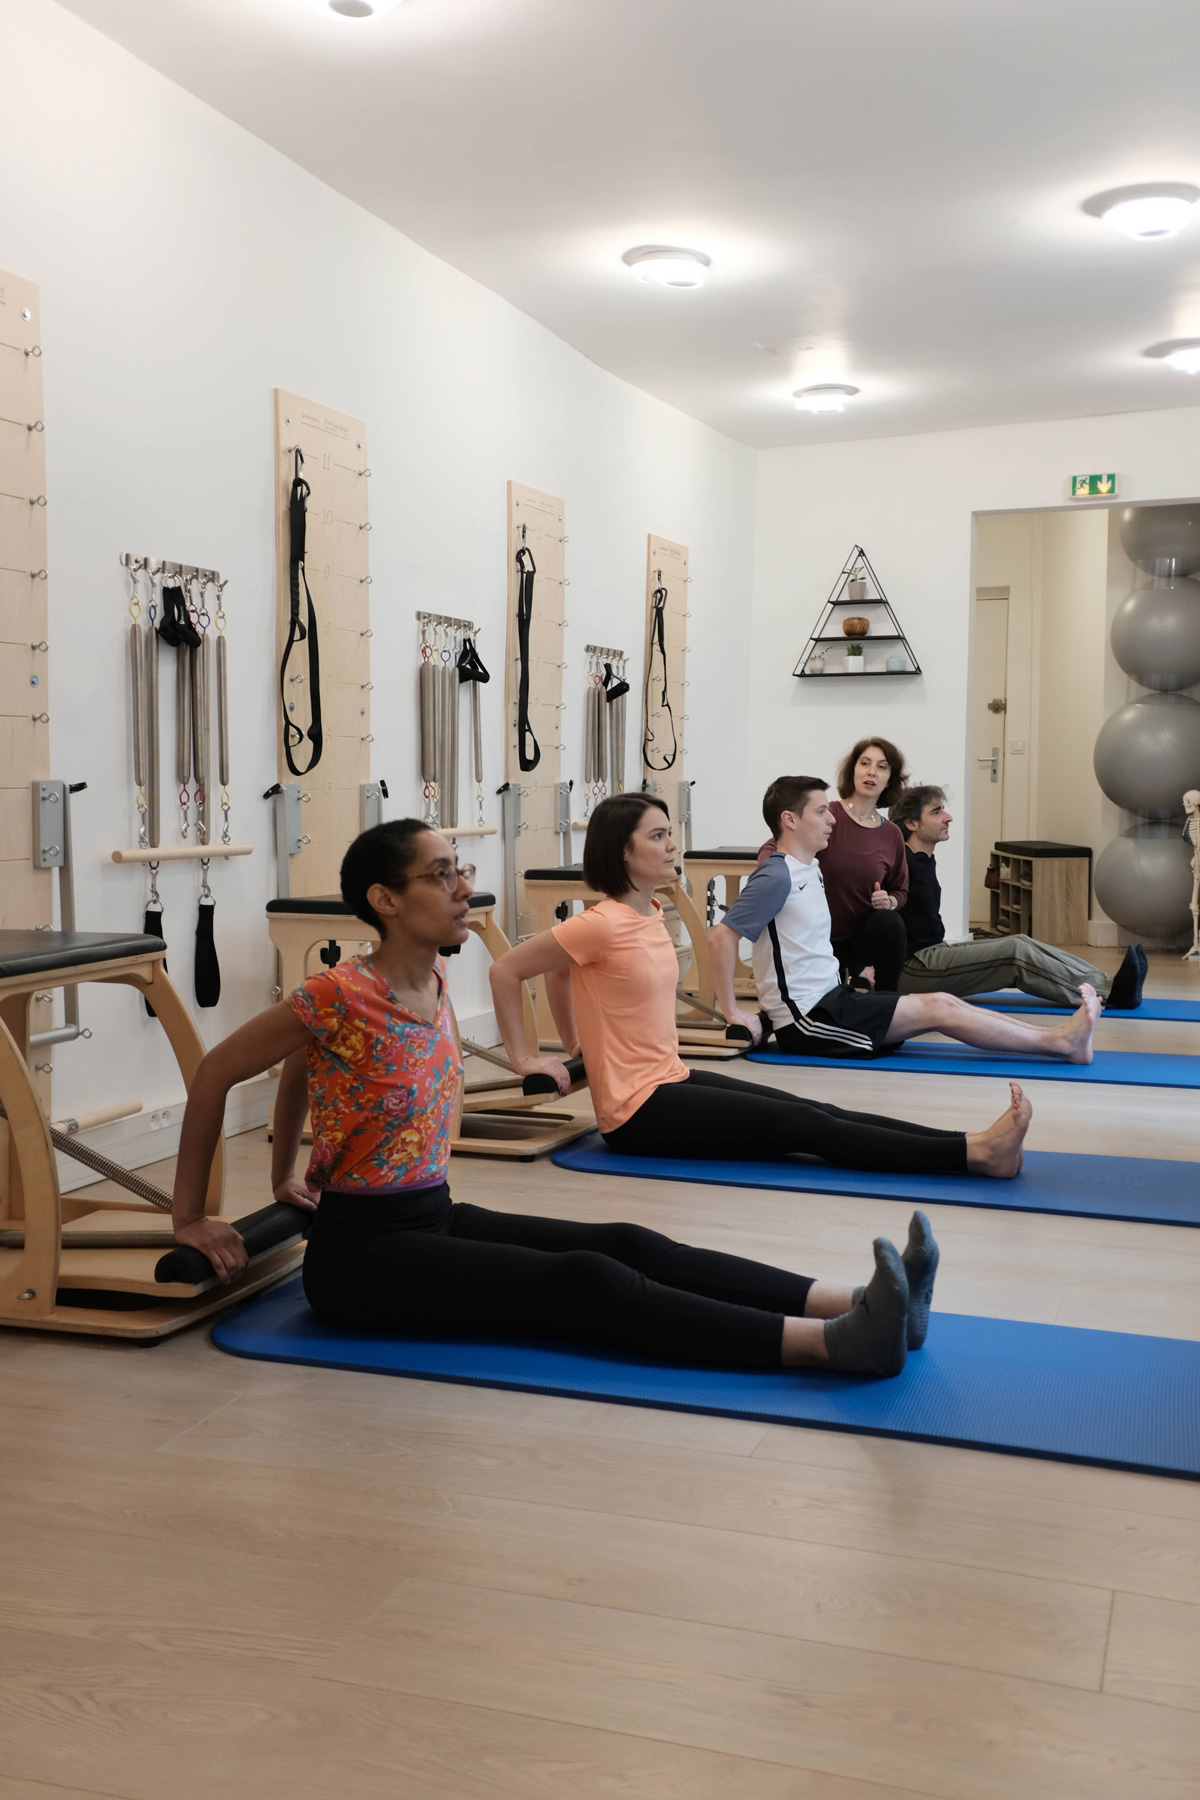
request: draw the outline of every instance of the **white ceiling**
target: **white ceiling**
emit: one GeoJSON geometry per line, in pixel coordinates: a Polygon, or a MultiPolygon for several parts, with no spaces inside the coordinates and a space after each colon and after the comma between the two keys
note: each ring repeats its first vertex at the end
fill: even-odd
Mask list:
{"type": "Polygon", "coordinates": [[[1146,179],[1200,180],[1200,9],[1188,0],[894,0],[413,0],[361,26],[321,17],[311,0],[65,0],[70,10],[418,242],[516,304],[605,368],[746,443],[771,446],[1196,403],[1200,382],[1138,355],[1155,341],[1200,334],[1200,219],[1177,240],[1138,245],[1078,209],[1092,192],[1146,179]],[[634,281],[619,257],[645,242],[690,245],[712,256],[709,284],[700,292],[667,292],[634,281]],[[809,419],[793,410],[791,390],[818,381],[849,381],[863,390],[844,415],[809,419]]]}

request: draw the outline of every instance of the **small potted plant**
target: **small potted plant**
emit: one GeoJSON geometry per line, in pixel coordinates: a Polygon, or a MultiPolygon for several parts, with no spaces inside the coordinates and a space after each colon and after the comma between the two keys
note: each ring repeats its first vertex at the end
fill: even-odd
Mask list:
{"type": "Polygon", "coordinates": [[[862,673],[864,669],[864,646],[862,641],[849,642],[846,647],[846,673],[862,673]]]}
{"type": "Polygon", "coordinates": [[[868,586],[868,579],[866,567],[863,561],[858,559],[852,569],[846,592],[846,598],[851,601],[861,601],[867,598],[868,586]]]}

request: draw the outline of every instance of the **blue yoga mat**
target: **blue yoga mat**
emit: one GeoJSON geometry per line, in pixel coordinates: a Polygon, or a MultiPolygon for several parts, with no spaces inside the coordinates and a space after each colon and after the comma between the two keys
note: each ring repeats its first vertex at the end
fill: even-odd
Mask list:
{"type": "Polygon", "coordinates": [[[676,1366],[537,1343],[388,1337],[321,1326],[308,1308],[299,1278],[251,1300],[213,1327],[213,1340],[224,1350],[250,1357],[537,1392],[919,1440],[1200,1479],[1200,1343],[937,1313],[926,1345],[894,1380],[877,1380],[812,1371],[731,1371],[676,1366]]]}
{"type": "Polygon", "coordinates": [[[1028,1211],[1200,1227],[1200,1163],[1151,1159],[1028,1151],[1020,1175],[1009,1181],[965,1175],[935,1174],[921,1175],[863,1172],[807,1161],[766,1162],[709,1160],[620,1155],[608,1149],[596,1131],[552,1153],[555,1165],[578,1172],[761,1189],[885,1198],[919,1204],[940,1203],[1006,1211],[1028,1211]]]}
{"type": "Polygon", "coordinates": [[[1200,1088],[1200,1055],[1096,1051],[1090,1065],[1069,1064],[1047,1057],[1008,1057],[954,1044],[929,1045],[909,1042],[897,1052],[871,1058],[833,1058],[789,1054],[773,1049],[751,1051],[748,1062],[789,1066],[848,1069],[859,1068],[916,1073],[924,1072],[970,1076],[997,1076],[1020,1080],[1055,1080],[1155,1087],[1200,1088]]]}
{"type": "MultiPolygon", "coordinates": [[[[1172,999],[1157,999],[1146,997],[1137,1009],[1106,1012],[1101,1017],[1116,1022],[1139,1021],[1178,1022],[1200,1022],[1200,1001],[1172,999]]],[[[1013,990],[1004,990],[968,996],[970,1002],[992,1010],[1067,1016],[1076,1009],[1059,1005],[1013,990]]]]}

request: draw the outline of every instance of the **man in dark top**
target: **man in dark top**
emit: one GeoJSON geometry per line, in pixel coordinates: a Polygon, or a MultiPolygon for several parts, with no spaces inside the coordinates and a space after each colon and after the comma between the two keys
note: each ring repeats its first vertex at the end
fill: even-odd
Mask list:
{"type": "Polygon", "coordinates": [[[909,886],[905,914],[909,954],[900,978],[900,993],[926,993],[941,990],[963,997],[1012,987],[1071,1010],[1079,1004],[1079,987],[1085,982],[1095,987],[1110,1012],[1138,1008],[1148,961],[1141,945],[1129,945],[1118,973],[1111,978],[1093,965],[1058,948],[1021,935],[948,945],[940,912],[941,892],[935,865],[935,847],[948,839],[951,820],[942,788],[927,785],[909,788],[888,816],[905,833],[909,886]]]}

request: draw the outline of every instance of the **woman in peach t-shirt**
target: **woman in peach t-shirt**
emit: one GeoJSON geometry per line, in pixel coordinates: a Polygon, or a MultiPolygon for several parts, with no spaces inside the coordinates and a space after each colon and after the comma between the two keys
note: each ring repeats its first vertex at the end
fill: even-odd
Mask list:
{"type": "MultiPolygon", "coordinates": [[[[767,1087],[685,1067],[680,1059],[675,1021],[678,962],[654,890],[674,882],[676,869],[670,822],[661,800],[631,793],[604,799],[592,814],[584,847],[584,883],[607,898],[514,947],[492,965],[491,980],[496,1016],[512,1066],[520,1074],[549,1073],[563,1093],[571,1081],[560,1058],[539,1055],[524,1036],[521,982],[541,975],[566,1056],[582,1050],[600,1130],[610,1148],[639,1155],[778,1159],[805,1151],[846,1166],[963,1172],[968,1144],[962,1132],[940,1131],[822,1105],[767,1087]]],[[[851,1354],[880,1375],[897,1371],[907,1350],[923,1343],[938,1255],[927,1218],[914,1214],[903,1258],[885,1238],[875,1241],[876,1274],[868,1289],[837,1293],[819,1282],[809,1291],[797,1331],[824,1318],[820,1343],[833,1367],[849,1370],[851,1354]]],[[[740,1286],[749,1305],[756,1306],[752,1287],[740,1286]]],[[[701,1255],[678,1245],[680,1257],[701,1255]]]]}

